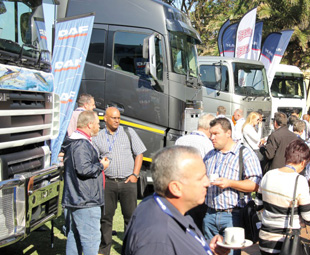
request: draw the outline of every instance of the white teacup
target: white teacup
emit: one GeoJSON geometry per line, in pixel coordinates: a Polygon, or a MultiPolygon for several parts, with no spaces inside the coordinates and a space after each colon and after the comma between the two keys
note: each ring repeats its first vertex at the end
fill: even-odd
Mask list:
{"type": "Polygon", "coordinates": [[[217,174],[210,174],[209,177],[210,182],[212,183],[213,182],[218,178],[219,178],[219,175],[217,174]]]}
{"type": "Polygon", "coordinates": [[[239,227],[229,227],[225,229],[224,234],[224,240],[225,244],[231,245],[235,245],[240,246],[244,244],[245,240],[245,236],[244,229],[239,227]]]}

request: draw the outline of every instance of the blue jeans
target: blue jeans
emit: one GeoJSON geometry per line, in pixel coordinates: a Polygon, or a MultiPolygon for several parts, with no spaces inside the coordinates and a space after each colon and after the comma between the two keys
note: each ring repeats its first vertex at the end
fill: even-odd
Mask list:
{"type": "MultiPolygon", "coordinates": [[[[225,212],[216,212],[214,209],[208,208],[207,212],[203,220],[203,229],[204,235],[207,240],[211,240],[214,236],[218,234],[224,236],[224,232],[225,228],[230,227],[238,227],[242,226],[241,219],[241,211],[225,212]]],[[[229,254],[239,255],[241,254],[241,250],[232,250],[229,254]]]]}
{"type": "Polygon", "coordinates": [[[101,212],[101,208],[99,207],[85,208],[81,209],[67,208],[67,219],[69,220],[69,224],[65,224],[69,227],[66,249],[66,254],[69,255],[83,254],[86,255],[97,255],[98,253],[101,238],[100,225],[101,212]]]}

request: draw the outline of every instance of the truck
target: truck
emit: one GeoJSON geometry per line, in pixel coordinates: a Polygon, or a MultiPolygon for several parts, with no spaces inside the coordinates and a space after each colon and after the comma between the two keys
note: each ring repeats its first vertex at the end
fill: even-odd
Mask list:
{"type": "Polygon", "coordinates": [[[271,116],[271,101],[265,69],[263,63],[259,61],[225,57],[213,56],[198,56],[198,62],[199,70],[203,93],[203,111],[216,115],[218,105],[226,107],[226,116],[231,119],[236,109],[242,109],[245,117],[251,112],[254,111],[261,113],[263,117],[263,122],[262,137],[269,135],[272,125],[270,120],[271,116]]]}
{"type": "Polygon", "coordinates": [[[300,117],[307,113],[306,104],[306,89],[303,72],[296,66],[282,64],[278,64],[274,78],[270,87],[272,108],[272,116],[278,111],[286,113],[288,117],[295,111],[300,117]]]}
{"type": "MultiPolygon", "coordinates": [[[[80,89],[80,93],[87,93],[94,96],[99,117],[103,120],[104,110],[111,105],[117,107],[121,113],[121,124],[135,129],[147,148],[144,154],[142,170],[148,170],[154,153],[165,146],[173,145],[177,138],[186,132],[196,128],[198,119],[201,113],[202,103],[202,95],[201,86],[198,81],[198,68],[196,44],[200,43],[200,36],[193,28],[190,21],[183,13],[169,5],[157,0],[133,0],[129,1],[117,0],[92,0],[90,5],[89,1],[71,0],[63,0],[57,8],[57,19],[95,12],[95,17],[91,40],[80,89]]],[[[147,183],[153,182],[148,173],[147,183]]]]}
{"type": "Polygon", "coordinates": [[[0,247],[7,246],[24,239],[32,232],[47,222],[61,215],[62,211],[61,203],[63,187],[62,168],[57,165],[51,165],[50,160],[51,153],[50,148],[51,139],[57,137],[59,129],[59,97],[53,93],[53,78],[48,50],[40,40],[44,38],[44,30],[41,26],[44,22],[42,0],[31,0],[27,1],[19,0],[12,1],[8,0],[1,0],[0,5],[0,227],[0,247]]]}

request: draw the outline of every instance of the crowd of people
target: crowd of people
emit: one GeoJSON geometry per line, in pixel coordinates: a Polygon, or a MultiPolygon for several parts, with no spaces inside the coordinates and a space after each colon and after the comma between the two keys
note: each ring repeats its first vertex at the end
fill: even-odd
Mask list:
{"type": "Polygon", "coordinates": [[[122,254],[241,254],[240,249],[231,250],[218,244],[222,242],[226,227],[244,227],[242,210],[256,192],[255,200],[258,210],[262,210],[262,225],[259,236],[259,245],[262,255],[279,254],[289,221],[289,209],[293,200],[293,192],[296,176],[301,174],[298,183],[294,227],[297,231],[300,229],[299,216],[306,221],[310,221],[310,199],[308,181],[310,177],[310,153],[308,142],[310,133],[309,115],[304,115],[302,120],[297,117],[292,117],[280,112],[275,113],[273,120],[274,131],[267,137],[262,137],[263,115],[258,112],[252,112],[245,117],[241,109],[237,109],[231,119],[226,116],[226,109],[222,106],[218,107],[217,115],[202,114],[199,120],[197,129],[179,138],[174,146],[161,149],[153,158],[151,167],[154,189],[154,194],[144,199],[137,208],[137,183],[143,159],[143,154],[146,150],[144,144],[133,129],[120,126],[120,111],[114,107],[107,108],[105,114],[105,126],[99,133],[99,121],[97,115],[91,110],[95,107],[92,95],[82,94],[79,99],[80,103],[70,123],[70,133],[63,143],[65,179],[63,201],[67,238],[66,254],[110,254],[112,239],[112,224],[115,211],[119,200],[124,219],[125,231],[122,254]],[[209,176],[217,176],[210,184],[209,176]],[[240,168],[240,158],[243,164],[240,168]]]}

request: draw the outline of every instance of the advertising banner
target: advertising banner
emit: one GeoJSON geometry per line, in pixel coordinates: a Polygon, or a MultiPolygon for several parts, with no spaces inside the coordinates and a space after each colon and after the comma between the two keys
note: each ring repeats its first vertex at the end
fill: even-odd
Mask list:
{"type": "MultiPolygon", "coordinates": [[[[266,72],[268,76],[269,69],[272,65],[273,60],[276,53],[276,50],[277,48],[282,35],[282,34],[277,32],[273,32],[268,35],[263,44],[262,53],[261,51],[260,61],[264,64],[266,71],[266,72]]],[[[269,86],[271,85],[270,83],[269,86]]]]}
{"type": "Polygon", "coordinates": [[[218,48],[220,56],[223,56],[223,52],[222,37],[223,33],[226,28],[226,27],[230,25],[230,20],[228,19],[221,27],[218,34],[218,48]]]}
{"type": "Polygon", "coordinates": [[[233,23],[226,27],[223,33],[222,37],[223,55],[223,56],[228,57],[235,57],[235,50],[236,34],[238,23],[233,23]]]}
{"type": "Polygon", "coordinates": [[[256,23],[255,28],[253,40],[252,47],[251,58],[249,59],[255,60],[259,60],[259,59],[261,52],[262,35],[263,25],[263,21],[261,21],[256,23]]]}
{"type": "Polygon", "coordinates": [[[235,51],[235,56],[236,58],[249,59],[251,58],[252,45],[253,41],[256,19],[257,8],[254,8],[245,14],[240,21],[238,25],[236,36],[235,51]]]}
{"type": "Polygon", "coordinates": [[[88,51],[93,26],[94,18],[93,14],[89,14],[78,18],[69,18],[71,19],[56,23],[55,36],[55,40],[53,52],[52,64],[54,79],[55,93],[59,95],[61,100],[60,119],[60,128],[58,137],[54,140],[52,140],[52,163],[56,163],[58,159],[58,155],[66,133],[71,117],[73,111],[80,86],[84,67],[88,51]]]}
{"type": "Polygon", "coordinates": [[[286,31],[281,31],[281,36],[280,40],[276,49],[275,55],[267,73],[268,82],[271,87],[271,85],[277,68],[280,63],[286,49],[289,43],[291,37],[294,31],[292,30],[284,30],[286,31]]]}

